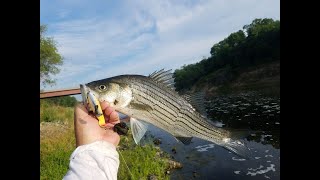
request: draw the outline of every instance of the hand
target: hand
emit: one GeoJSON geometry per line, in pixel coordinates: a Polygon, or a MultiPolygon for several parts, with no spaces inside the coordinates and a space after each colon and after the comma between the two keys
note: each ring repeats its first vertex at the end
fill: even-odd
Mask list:
{"type": "Polygon", "coordinates": [[[89,115],[87,110],[84,105],[80,104],[79,104],[75,107],[74,116],[74,125],[75,129],[76,145],[77,147],[83,145],[91,143],[96,141],[103,140],[108,142],[111,143],[116,146],[119,144],[120,140],[120,136],[115,132],[112,129],[114,125],[120,122],[118,113],[111,107],[109,105],[107,102],[101,102],[101,106],[106,122],[106,128],[103,128],[99,126],[98,121],[93,115],[89,115]]]}

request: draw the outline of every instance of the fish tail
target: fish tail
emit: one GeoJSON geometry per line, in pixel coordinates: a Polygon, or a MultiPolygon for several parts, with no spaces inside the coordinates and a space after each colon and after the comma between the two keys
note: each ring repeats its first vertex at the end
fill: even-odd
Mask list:
{"type": "Polygon", "coordinates": [[[252,133],[253,131],[249,129],[232,129],[228,128],[230,134],[228,138],[224,138],[223,141],[222,146],[228,150],[243,158],[247,159],[251,159],[251,152],[246,143],[245,138],[246,137],[252,133]]]}
{"type": "Polygon", "coordinates": [[[250,150],[247,146],[244,140],[235,140],[228,138],[227,138],[223,141],[226,141],[222,144],[222,148],[223,147],[228,150],[245,159],[251,159],[251,154],[250,150]]]}

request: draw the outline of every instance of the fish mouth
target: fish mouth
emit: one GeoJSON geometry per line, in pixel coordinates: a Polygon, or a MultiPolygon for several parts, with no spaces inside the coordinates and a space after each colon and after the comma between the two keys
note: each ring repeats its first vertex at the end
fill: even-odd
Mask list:
{"type": "Polygon", "coordinates": [[[88,89],[86,85],[84,84],[80,84],[80,91],[82,96],[82,100],[83,104],[85,104],[88,98],[88,89]]]}
{"type": "Polygon", "coordinates": [[[89,88],[89,87],[84,84],[80,84],[80,90],[82,98],[83,105],[84,104],[88,103],[89,98],[91,102],[92,101],[94,100],[92,99],[96,99],[98,96],[97,97],[97,93],[96,93],[89,88]]]}

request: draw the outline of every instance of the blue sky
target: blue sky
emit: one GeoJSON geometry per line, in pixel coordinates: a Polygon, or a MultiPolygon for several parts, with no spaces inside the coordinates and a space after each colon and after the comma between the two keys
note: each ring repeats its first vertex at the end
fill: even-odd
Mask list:
{"type": "Polygon", "coordinates": [[[57,43],[59,52],[64,58],[64,64],[61,68],[61,72],[53,77],[57,80],[54,86],[45,88],[46,90],[79,87],[79,84],[122,74],[136,74],[147,75],[162,68],[171,69],[177,69],[183,65],[197,62],[204,57],[210,57],[210,48],[216,43],[224,39],[231,33],[241,29],[244,25],[249,24],[256,18],[271,18],[280,20],[280,0],[274,0],[157,0],[90,0],[40,0],[40,22],[48,26],[47,36],[53,37],[57,43]]]}

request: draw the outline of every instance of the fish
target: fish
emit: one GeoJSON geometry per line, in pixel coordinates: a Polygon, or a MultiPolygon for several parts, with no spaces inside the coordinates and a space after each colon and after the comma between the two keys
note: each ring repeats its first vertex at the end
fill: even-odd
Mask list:
{"type": "Polygon", "coordinates": [[[107,101],[116,111],[121,113],[130,117],[130,125],[135,143],[138,144],[146,132],[149,124],[151,124],[169,133],[182,143],[188,146],[194,137],[208,141],[220,146],[242,157],[248,157],[248,150],[245,144],[241,142],[239,137],[241,131],[232,131],[228,129],[217,127],[207,116],[204,103],[205,97],[205,91],[200,91],[193,94],[187,94],[181,95],[175,90],[173,73],[169,70],[160,69],[147,76],[135,74],[127,74],[115,76],[79,85],[86,92],[90,92],[100,101],[107,101]]]}

